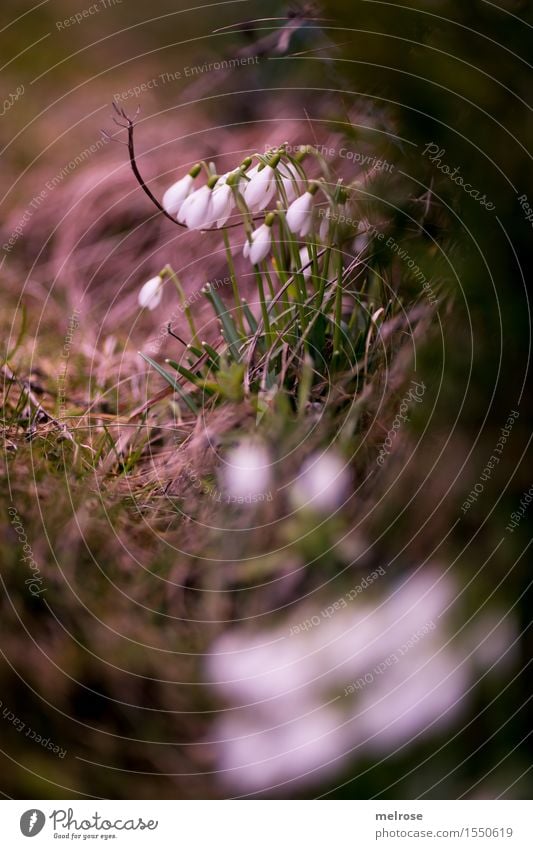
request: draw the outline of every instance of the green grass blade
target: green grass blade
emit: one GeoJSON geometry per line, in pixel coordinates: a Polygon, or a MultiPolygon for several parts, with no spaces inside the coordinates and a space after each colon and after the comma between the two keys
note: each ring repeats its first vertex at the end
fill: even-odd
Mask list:
{"type": "Polygon", "coordinates": [[[194,415],[198,415],[198,409],[190,397],[185,393],[180,385],[176,381],[173,375],[168,372],[146,354],[139,352],[142,358],[169,383],[183,401],[194,415]]]}

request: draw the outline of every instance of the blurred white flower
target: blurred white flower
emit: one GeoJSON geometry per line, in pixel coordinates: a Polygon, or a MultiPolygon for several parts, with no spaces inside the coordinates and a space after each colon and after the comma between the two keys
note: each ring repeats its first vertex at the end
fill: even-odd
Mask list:
{"type": "Polygon", "coordinates": [[[249,259],[252,264],[256,265],[262,261],[268,254],[271,248],[272,236],[270,225],[264,223],[251,234],[251,241],[247,240],[244,245],[243,250],[244,257],[249,259]]]}
{"type": "Polygon", "coordinates": [[[346,500],[350,487],[350,473],[346,463],[332,449],[324,453],[314,455],[305,462],[298,477],[291,488],[291,499],[294,505],[299,508],[306,507],[327,514],[335,510],[346,500]]]}
{"type": "Polygon", "coordinates": [[[158,275],[145,282],[138,294],[138,302],[141,308],[147,308],[151,310],[155,309],[160,303],[162,296],[162,289],[164,281],[160,275],[158,275]]]}
{"type": "Polygon", "coordinates": [[[226,494],[235,499],[249,499],[254,496],[265,495],[270,482],[270,471],[271,461],[268,451],[263,445],[249,441],[243,441],[239,446],[228,452],[222,474],[223,486],[226,494]]]}
{"type": "Polygon", "coordinates": [[[286,216],[287,224],[290,230],[301,237],[305,237],[310,231],[312,222],[313,200],[313,195],[311,191],[306,191],[303,195],[299,197],[291,203],[287,210],[286,216]]]}
{"type": "Polygon", "coordinates": [[[269,165],[261,167],[257,166],[251,169],[247,174],[250,179],[243,188],[242,194],[248,207],[251,212],[258,212],[264,209],[268,205],[274,194],[276,187],[274,169],[269,165]]]}
{"type": "Polygon", "coordinates": [[[184,224],[190,229],[201,229],[209,226],[211,219],[212,189],[207,185],[205,185],[188,195],[182,204],[177,215],[177,219],[180,223],[184,224]]]}
{"type": "MultiPolygon", "coordinates": [[[[379,573],[375,573],[376,588],[381,587],[380,598],[369,598],[352,589],[323,608],[304,609],[276,629],[254,633],[248,628],[226,633],[214,644],[205,673],[228,708],[215,722],[212,732],[223,780],[238,793],[265,793],[277,787],[286,794],[288,782],[298,786],[323,781],[328,774],[343,772],[347,759],[381,757],[426,735],[442,733],[464,707],[470,686],[480,673],[480,664],[489,660],[472,653],[468,629],[453,641],[453,622],[445,616],[457,595],[457,589],[443,568],[420,570],[397,585],[382,587],[379,573]],[[308,627],[297,627],[298,622],[314,623],[308,627]]],[[[499,652],[503,652],[516,631],[502,632],[499,652]]]]}
{"type": "Polygon", "coordinates": [[[184,201],[193,190],[194,180],[191,174],[187,174],[167,189],[163,196],[162,201],[163,208],[171,215],[175,215],[179,210],[184,201]]]}
{"type": "Polygon", "coordinates": [[[289,204],[297,195],[297,189],[301,181],[301,178],[294,164],[289,162],[284,162],[279,165],[278,169],[289,204]]]}

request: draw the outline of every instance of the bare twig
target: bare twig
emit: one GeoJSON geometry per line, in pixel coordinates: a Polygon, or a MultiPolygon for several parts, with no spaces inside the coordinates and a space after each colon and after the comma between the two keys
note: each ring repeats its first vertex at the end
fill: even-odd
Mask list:
{"type": "MultiPolygon", "coordinates": [[[[241,59],[248,58],[252,56],[267,58],[287,52],[293,34],[305,25],[310,20],[325,20],[316,17],[316,11],[311,7],[305,7],[300,10],[290,13],[288,17],[280,19],[285,21],[279,30],[269,34],[238,51],[236,55],[241,59]]],[[[114,100],[112,105],[116,114],[113,118],[114,123],[119,127],[126,130],[128,135],[128,142],[120,142],[128,148],[131,168],[140,186],[161,213],[179,227],[187,227],[169,214],[148,187],[139,170],[136,160],[134,144],[134,131],[140,111],[139,105],[132,119],[114,100]]],[[[198,97],[199,91],[205,86],[209,87],[211,83],[205,80],[199,80],[196,84],[189,87],[189,94],[195,93],[198,97]]],[[[241,222],[227,225],[223,228],[206,228],[204,232],[219,232],[223,229],[230,229],[241,225],[241,222]]],[[[104,130],[105,136],[110,140],[119,141],[104,130]]],[[[255,21],[248,21],[245,26],[252,27],[255,21]]],[[[260,220],[260,216],[251,219],[260,220]]]]}

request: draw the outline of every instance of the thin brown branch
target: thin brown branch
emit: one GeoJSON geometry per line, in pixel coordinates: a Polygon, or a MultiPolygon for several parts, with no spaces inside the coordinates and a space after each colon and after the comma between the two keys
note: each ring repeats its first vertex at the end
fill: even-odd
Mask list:
{"type": "MultiPolygon", "coordinates": [[[[134,175],[138,183],[148,197],[161,213],[176,225],[183,228],[188,229],[186,225],[180,222],[166,211],[161,203],[152,192],[147,185],[139,170],[136,158],[134,142],[134,131],[136,124],[136,119],[139,113],[139,106],[134,117],[130,118],[125,111],[114,102],[112,103],[115,110],[120,116],[123,122],[114,117],[113,120],[119,127],[127,131],[128,139],[126,145],[128,149],[130,164],[134,175]]],[[[217,232],[242,226],[242,221],[227,225],[223,228],[202,228],[202,232],[217,232]]],[[[251,220],[263,220],[263,216],[255,216],[251,220]]]]}

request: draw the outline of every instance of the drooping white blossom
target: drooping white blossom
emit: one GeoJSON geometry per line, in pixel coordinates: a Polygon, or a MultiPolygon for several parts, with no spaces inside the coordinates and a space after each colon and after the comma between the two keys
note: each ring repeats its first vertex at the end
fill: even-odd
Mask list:
{"type": "Polygon", "coordinates": [[[179,210],[184,201],[193,190],[194,183],[194,179],[191,174],[187,174],[167,189],[162,198],[162,204],[165,210],[171,215],[175,215],[179,210]]]}
{"type": "Polygon", "coordinates": [[[192,230],[205,228],[210,225],[211,219],[212,189],[207,185],[205,185],[188,195],[182,204],[177,215],[177,220],[192,230]]]}
{"type": "Polygon", "coordinates": [[[350,486],[350,474],[347,465],[339,455],[330,449],[324,453],[311,456],[304,464],[298,477],[292,486],[291,499],[295,506],[302,508],[308,508],[326,514],[333,512],[346,500],[350,486]]]}
{"type": "Polygon", "coordinates": [[[138,294],[138,302],[140,307],[152,310],[158,306],[162,297],[162,289],[164,281],[160,275],[157,275],[144,283],[138,294]]]}
{"type": "Polygon", "coordinates": [[[261,165],[251,169],[247,175],[250,179],[243,188],[242,193],[245,201],[248,207],[251,212],[260,212],[269,204],[275,192],[276,186],[274,169],[270,165],[262,166],[261,165]]]}
{"type": "Polygon", "coordinates": [[[268,224],[264,223],[251,234],[251,241],[247,240],[244,245],[243,252],[244,257],[249,259],[252,264],[256,265],[262,261],[268,254],[271,248],[272,238],[271,228],[268,224]]]}
{"type": "Polygon", "coordinates": [[[221,227],[225,224],[230,216],[234,206],[234,196],[231,186],[226,183],[226,174],[216,185],[212,192],[211,207],[210,211],[211,223],[221,227]]]}

